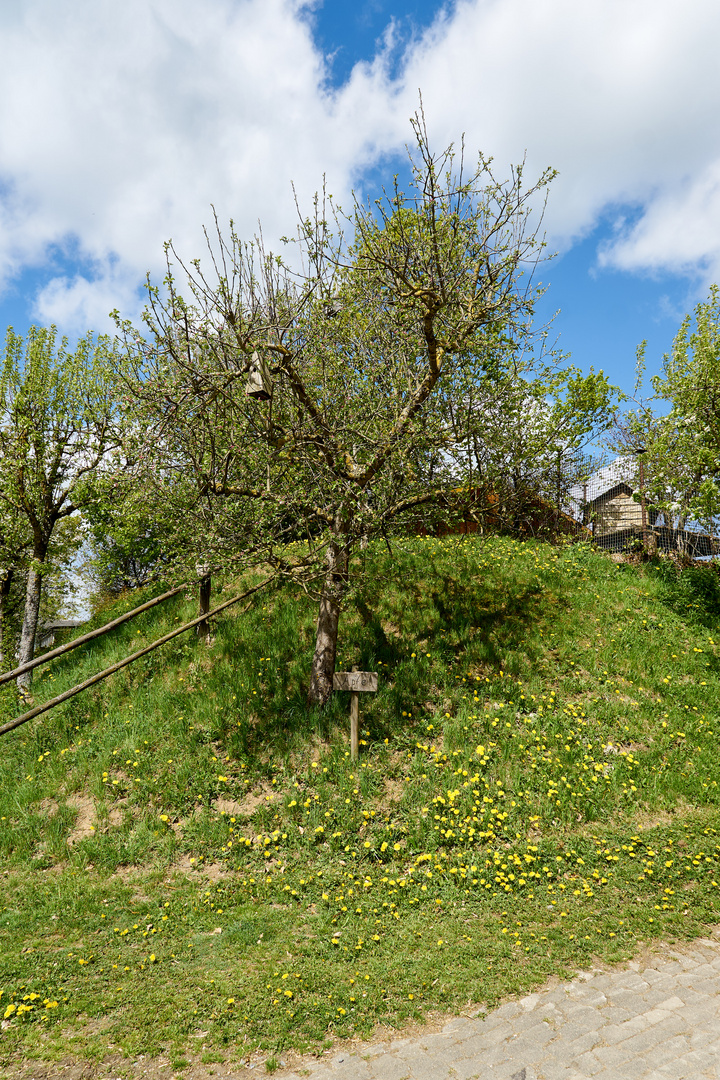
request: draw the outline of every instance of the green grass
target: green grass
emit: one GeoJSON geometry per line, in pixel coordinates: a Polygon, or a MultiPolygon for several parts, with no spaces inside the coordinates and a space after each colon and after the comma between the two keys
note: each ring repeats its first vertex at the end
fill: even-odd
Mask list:
{"type": "MultiPolygon", "coordinates": [[[[95,689],[4,738],[0,763],[0,846],[3,890],[0,905],[0,1016],[8,1009],[0,1060],[167,1053],[178,1075],[188,1064],[265,1053],[270,1070],[285,1049],[318,1049],[334,1038],[370,1034],[377,1023],[399,1026],[430,1011],[485,1006],[593,962],[620,960],[654,938],[689,939],[718,919],[720,859],[718,601],[711,570],[679,575],[667,566],[621,567],[586,547],[449,538],[367,551],[368,582],[342,624],[340,666],[380,671],[380,691],[361,698],[361,760],[348,759],[347,698],[339,694],[324,714],[308,714],[303,701],[316,615],[311,602],[278,590],[218,624],[215,645],[209,651],[188,634],[95,689]]],[[[55,694],[194,614],[194,602],[181,597],[53,665],[33,686],[37,701],[55,694]]],[[[14,691],[0,698],[2,719],[15,715],[14,691]]]]}

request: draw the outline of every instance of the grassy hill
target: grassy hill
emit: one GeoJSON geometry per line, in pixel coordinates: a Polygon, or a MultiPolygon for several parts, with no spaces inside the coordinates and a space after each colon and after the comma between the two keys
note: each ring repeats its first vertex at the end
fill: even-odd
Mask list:
{"type": "MultiPolygon", "coordinates": [[[[284,1049],[320,1049],[333,1039],[369,1034],[378,1023],[399,1026],[435,1010],[476,1010],[597,960],[618,961],[654,938],[689,938],[720,917],[718,579],[709,572],[620,565],[582,545],[559,547],[501,539],[423,538],[390,552],[384,545],[365,552],[369,580],[341,627],[340,667],[379,671],[380,691],[361,698],[361,758],[349,761],[347,697],[339,694],[324,715],[308,714],[303,700],[316,615],[311,601],[279,589],[220,619],[210,649],[186,634],[45,717],[4,737],[0,759],[0,1018],[0,1059],[6,1068],[27,1056],[49,1060],[166,1053],[177,1076],[190,1064],[238,1061],[260,1051],[271,1071],[284,1049]]],[[[53,664],[33,686],[37,701],[53,695],[195,615],[195,601],[181,596],[53,664]]],[[[2,718],[15,715],[14,690],[0,698],[2,718]]]]}

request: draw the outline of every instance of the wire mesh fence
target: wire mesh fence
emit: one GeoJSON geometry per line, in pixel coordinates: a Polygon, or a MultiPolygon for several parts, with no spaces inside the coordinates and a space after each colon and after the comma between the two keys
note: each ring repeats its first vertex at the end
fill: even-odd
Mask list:
{"type": "Polygon", "coordinates": [[[632,458],[617,458],[605,464],[598,464],[583,482],[573,486],[568,493],[569,512],[582,526],[588,539],[602,549],[617,553],[640,550],[679,554],[692,559],[707,559],[720,555],[720,535],[704,530],[695,523],[687,521],[679,528],[677,523],[667,521],[661,512],[647,503],[642,493],[643,489],[642,462],[632,458]]]}

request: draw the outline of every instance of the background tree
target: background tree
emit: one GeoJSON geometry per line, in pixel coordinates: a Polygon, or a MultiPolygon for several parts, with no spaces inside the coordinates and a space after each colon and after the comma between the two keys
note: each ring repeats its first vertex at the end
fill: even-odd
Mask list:
{"type": "MultiPolygon", "coordinates": [[[[25,339],[8,329],[0,378],[0,444],[3,502],[15,514],[24,516],[31,539],[27,568],[24,610],[19,646],[19,663],[25,663],[33,657],[42,592],[42,583],[49,570],[48,556],[57,524],[76,512],[75,494],[85,476],[97,469],[116,438],[113,428],[112,370],[118,366],[111,339],[86,336],[71,351],[65,338],[58,345],[55,327],[49,329],[32,328],[25,339]]],[[[29,673],[18,680],[20,688],[28,689],[32,677],[29,673]]]]}
{"type": "Polygon", "coordinates": [[[2,462],[0,462],[0,671],[4,670],[6,659],[14,654],[14,648],[18,632],[17,617],[22,608],[22,594],[24,590],[24,576],[31,545],[31,538],[26,519],[16,509],[13,504],[5,501],[2,480],[2,462]]]}
{"type": "MultiPolygon", "coordinates": [[[[616,426],[613,448],[635,463],[636,480],[639,484],[639,464],[643,465],[643,492],[646,502],[661,513],[668,527],[683,531],[688,522],[696,522],[709,532],[716,532],[720,508],[720,288],[713,284],[707,301],[698,304],[692,316],[684,318],[669,353],[664,355],[661,373],[652,379],[653,397],[646,401],[637,401],[616,426]],[[668,411],[660,414],[655,402],[670,406],[668,411]]],[[[639,381],[644,370],[645,346],[643,342],[638,351],[639,381]]]]}
{"type": "Polygon", "coordinates": [[[714,284],[707,301],[697,304],[693,318],[686,316],[673,342],[671,352],[664,357],[662,373],[652,380],[656,397],[671,402],[670,411],[652,428],[647,455],[654,463],[654,499],[661,497],[663,505],[683,524],[688,518],[696,521],[711,532],[720,512],[720,289],[714,284]],[[671,492],[676,496],[671,502],[667,497],[671,492]]]}
{"type": "MultiPolygon", "coordinates": [[[[543,400],[552,392],[560,402],[571,378],[533,360],[530,325],[537,291],[529,274],[545,245],[530,217],[553,175],[550,171],[525,190],[521,167],[499,182],[482,155],[469,175],[450,150],[433,157],[421,119],[416,118],[412,182],[407,196],[396,185],[390,195],[367,206],[356,205],[350,219],[332,211],[332,199],[316,200],[313,216],[302,221],[291,266],[265,252],[261,241],[244,245],[231,229],[226,239],[219,229],[210,248],[213,270],[206,272],[197,260],[186,266],[169,245],[166,294],[151,286],[146,322],[151,341],[146,346],[129,324],[121,324],[129,356],[138,371],[131,393],[145,410],[146,453],[175,439],[175,419],[184,412],[182,428],[189,436],[180,456],[192,462],[199,503],[228,500],[219,520],[234,523],[232,542],[244,558],[264,561],[317,595],[319,609],[308,702],[322,705],[331,694],[340,613],[350,587],[350,555],[360,539],[406,532],[423,512],[427,526],[447,512],[448,501],[477,481],[477,470],[460,446],[488,436],[487,401],[501,414],[506,390],[543,400]],[[172,257],[185,279],[188,297],[181,294],[172,257]]],[[[221,530],[203,535],[207,550],[221,548],[221,530]]],[[[505,470],[509,469],[511,449],[505,442],[505,470]]]]}

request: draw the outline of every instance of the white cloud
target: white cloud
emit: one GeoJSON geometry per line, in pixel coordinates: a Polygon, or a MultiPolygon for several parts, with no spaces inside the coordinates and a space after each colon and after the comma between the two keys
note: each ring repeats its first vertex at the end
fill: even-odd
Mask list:
{"type": "MultiPolygon", "coordinates": [[[[288,231],[295,219],[291,180],[306,203],[327,172],[331,191],[347,192],[351,172],[362,158],[370,122],[356,114],[348,127],[323,85],[324,69],[298,5],[290,0],[211,0],[200,6],[193,0],[129,0],[121,5],[109,0],[75,0],[71,11],[48,0],[31,0],[0,13],[4,61],[0,78],[0,192],[0,272],[7,276],[46,257],[49,246],[72,247],[99,272],[98,303],[102,302],[119,271],[108,272],[108,258],[118,258],[123,276],[141,280],[147,269],[162,273],[162,242],[172,237],[191,256],[202,251],[201,225],[210,219],[213,202],[222,220],[234,216],[242,234],[252,234],[260,217],[270,238],[288,231]]],[[[39,299],[39,311],[63,319],[92,310],[89,291],[79,279],[69,283],[64,278],[50,283],[39,299]]]]}
{"type": "Polygon", "coordinates": [[[716,119],[720,101],[720,68],[714,59],[720,34],[720,6],[710,0],[582,0],[460,0],[454,16],[431,33],[411,58],[404,77],[409,107],[416,86],[422,86],[432,127],[446,139],[465,129],[468,143],[494,154],[501,169],[527,151],[531,173],[549,165],[561,172],[552,190],[547,223],[557,241],[568,243],[591,228],[604,208],[621,202],[652,206],[668,187],[700,172],[720,156],[716,119]]]}
{"type": "Polygon", "coordinates": [[[644,270],[673,270],[713,281],[720,281],[720,156],[695,175],[679,183],[670,185],[651,200],[639,220],[627,229],[621,229],[618,238],[601,252],[600,259],[603,264],[631,271],[644,270]]]}
{"type": "Polygon", "coordinates": [[[720,275],[720,69],[715,56],[720,33],[720,6],[713,0],[461,0],[410,47],[395,81],[384,56],[355,68],[348,83],[335,91],[327,87],[325,65],[312,40],[307,6],[295,0],[77,0],[70,7],[48,0],[0,1],[0,285],[26,266],[43,266],[53,249],[76,251],[85,270],[50,277],[37,299],[38,315],[74,327],[116,306],[136,308],[136,288],[147,270],[162,274],[162,242],[171,237],[190,257],[203,251],[200,230],[214,202],[221,218],[235,217],[241,235],[252,234],[259,218],[271,240],[290,230],[294,219],[291,180],[305,206],[326,172],[329,189],[342,199],[362,169],[404,146],[421,86],[432,138],[441,144],[466,132],[468,146],[494,154],[499,172],[528,152],[528,176],[551,164],[561,172],[552,189],[546,223],[554,243],[567,246],[593,228],[599,217],[633,207],[633,226],[618,229],[601,253],[604,264],[634,271],[660,269],[720,275]]]}

